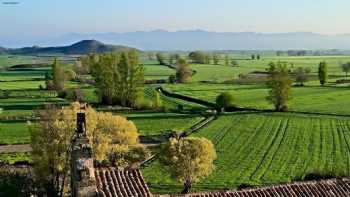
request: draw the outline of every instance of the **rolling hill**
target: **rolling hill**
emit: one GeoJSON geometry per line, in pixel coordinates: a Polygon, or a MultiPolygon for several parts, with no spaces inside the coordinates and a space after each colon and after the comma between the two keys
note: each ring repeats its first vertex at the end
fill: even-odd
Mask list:
{"type": "MultiPolygon", "coordinates": [[[[35,54],[55,54],[59,53],[60,54],[75,55],[79,54],[98,53],[117,51],[127,50],[134,49],[129,47],[118,45],[110,45],[94,40],[83,40],[81,41],[68,46],[56,47],[39,47],[37,46],[20,48],[16,49],[4,49],[7,53],[12,54],[20,55],[35,54]]],[[[0,47],[0,52],[2,51],[0,47]]]]}

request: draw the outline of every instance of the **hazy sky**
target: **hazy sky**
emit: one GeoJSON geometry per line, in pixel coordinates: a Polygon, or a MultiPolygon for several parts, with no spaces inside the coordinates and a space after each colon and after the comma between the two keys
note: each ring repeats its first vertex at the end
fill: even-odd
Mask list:
{"type": "Polygon", "coordinates": [[[43,35],[58,35],[73,32],[81,33],[143,31],[162,29],[173,31],[179,30],[200,29],[222,32],[242,32],[246,31],[263,32],[317,32],[327,34],[333,34],[350,33],[349,17],[350,0],[0,0],[0,36],[9,37],[25,37],[43,35]],[[16,5],[4,4],[5,1],[16,1],[20,3],[16,5]]]}

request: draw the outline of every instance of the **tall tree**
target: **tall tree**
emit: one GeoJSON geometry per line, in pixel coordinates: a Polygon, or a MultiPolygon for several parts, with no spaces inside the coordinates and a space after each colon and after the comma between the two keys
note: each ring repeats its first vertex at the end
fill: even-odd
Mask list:
{"type": "Polygon", "coordinates": [[[328,79],[328,66],[326,62],[324,61],[319,63],[318,74],[319,79],[321,86],[324,86],[328,79]]]}
{"type": "Polygon", "coordinates": [[[308,77],[309,77],[308,75],[310,71],[309,69],[301,67],[298,67],[295,72],[296,77],[296,81],[299,85],[300,86],[304,86],[304,83],[308,81],[308,77]]]}
{"type": "Polygon", "coordinates": [[[206,54],[205,57],[205,64],[210,64],[211,60],[211,56],[208,54],[206,54]]]}
{"type": "Polygon", "coordinates": [[[289,76],[289,71],[286,63],[279,62],[277,63],[270,63],[269,66],[268,70],[269,74],[268,81],[268,85],[271,89],[269,92],[269,97],[268,95],[266,99],[275,106],[275,110],[278,111],[287,111],[288,109],[288,102],[290,99],[290,93],[292,81],[289,76]]]}
{"type": "Polygon", "coordinates": [[[53,63],[52,66],[53,84],[56,91],[60,91],[64,90],[65,76],[65,74],[64,69],[62,65],[57,58],[55,58],[53,63]]]}
{"type": "Polygon", "coordinates": [[[191,81],[192,73],[191,69],[190,69],[186,60],[182,58],[181,57],[178,61],[177,65],[176,78],[179,83],[186,83],[191,81]]]}
{"type": "Polygon", "coordinates": [[[214,54],[212,60],[213,58],[213,63],[216,65],[218,65],[220,60],[220,55],[218,54],[214,54]]]}
{"type": "Polygon", "coordinates": [[[214,170],[214,166],[213,162],[217,157],[214,146],[211,141],[204,138],[187,137],[178,139],[172,137],[169,142],[162,147],[161,162],[169,171],[174,178],[184,183],[184,188],[182,192],[184,194],[190,192],[192,184],[200,179],[209,175],[214,170]]]}
{"type": "Polygon", "coordinates": [[[160,65],[166,65],[165,61],[165,57],[163,53],[157,53],[156,55],[157,61],[158,61],[160,65]]]}
{"type": "Polygon", "coordinates": [[[229,66],[230,62],[229,63],[230,60],[228,55],[225,55],[224,64],[225,66],[229,66]]]}
{"type": "Polygon", "coordinates": [[[205,64],[206,62],[206,54],[204,52],[200,51],[192,51],[194,52],[190,52],[188,56],[190,60],[194,63],[201,64],[205,64]]]}
{"type": "Polygon", "coordinates": [[[252,54],[251,57],[252,60],[255,60],[255,54],[252,54]]]}
{"type": "Polygon", "coordinates": [[[347,78],[349,71],[350,73],[350,62],[346,62],[348,63],[341,64],[341,65],[342,70],[345,74],[347,78]]]}
{"type": "Polygon", "coordinates": [[[143,65],[139,64],[138,55],[136,51],[130,51],[126,52],[122,52],[117,54],[103,54],[99,55],[97,62],[92,58],[89,59],[92,61],[91,66],[91,71],[94,78],[98,87],[98,94],[100,97],[102,102],[108,104],[119,104],[123,106],[127,106],[134,107],[141,103],[143,98],[144,74],[144,69],[143,65]]]}
{"type": "Polygon", "coordinates": [[[153,52],[149,52],[147,53],[148,59],[149,60],[151,60],[149,61],[154,60],[154,53],[153,52]]]}

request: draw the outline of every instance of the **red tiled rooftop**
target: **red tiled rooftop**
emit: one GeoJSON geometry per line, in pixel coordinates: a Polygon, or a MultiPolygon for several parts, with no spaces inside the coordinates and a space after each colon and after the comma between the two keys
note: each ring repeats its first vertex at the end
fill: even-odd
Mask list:
{"type": "Polygon", "coordinates": [[[152,196],[139,170],[138,169],[130,170],[119,170],[115,168],[96,168],[95,173],[97,188],[97,196],[102,197],[148,197],[152,196]]]}

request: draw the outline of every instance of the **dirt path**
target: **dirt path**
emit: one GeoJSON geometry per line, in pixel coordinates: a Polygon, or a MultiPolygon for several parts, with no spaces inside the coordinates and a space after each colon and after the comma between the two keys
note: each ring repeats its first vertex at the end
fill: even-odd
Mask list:
{"type": "Polygon", "coordinates": [[[0,153],[16,153],[21,152],[19,153],[30,152],[32,151],[31,145],[30,147],[30,144],[22,144],[20,145],[1,145],[0,148],[0,153]]]}

